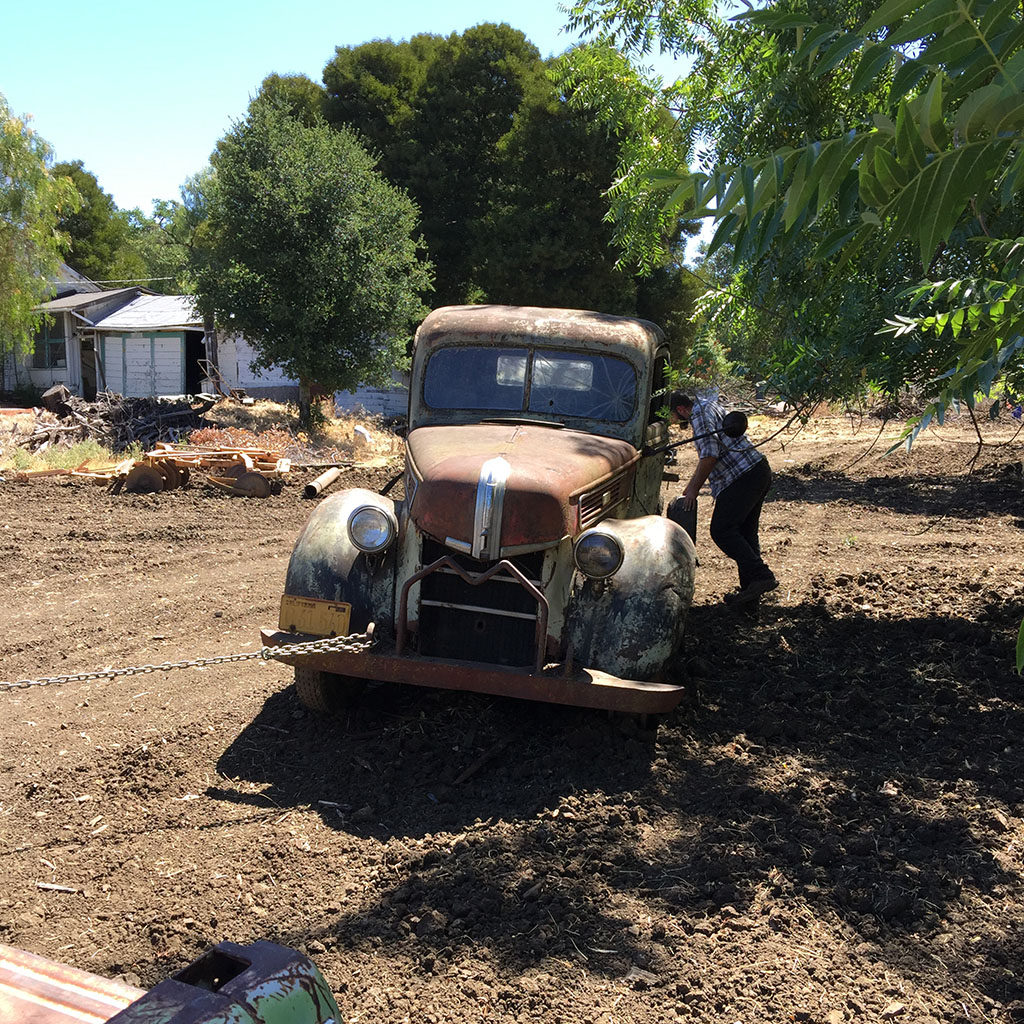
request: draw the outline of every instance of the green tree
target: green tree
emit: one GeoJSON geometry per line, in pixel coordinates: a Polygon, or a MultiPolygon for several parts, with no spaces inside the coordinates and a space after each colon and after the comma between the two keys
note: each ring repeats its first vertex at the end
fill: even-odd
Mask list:
{"type": "Polygon", "coordinates": [[[274,103],[294,117],[308,125],[316,123],[323,115],[327,96],[324,88],[304,75],[298,74],[282,75],[274,73],[264,78],[257,96],[253,102],[268,100],[274,103]]]}
{"type": "Polygon", "coordinates": [[[347,50],[339,48],[323,74],[328,93],[327,116],[336,124],[351,125],[381,156],[380,169],[392,182],[408,190],[420,209],[424,238],[436,272],[433,304],[450,304],[483,297],[477,263],[482,224],[503,169],[500,148],[533,81],[545,78],[538,50],[519,32],[506,25],[484,24],[445,38],[420,35],[400,45],[381,40],[347,50]]]}
{"type": "Polygon", "coordinates": [[[213,158],[214,173],[201,189],[203,244],[192,249],[191,270],[200,307],[230,329],[240,332],[256,347],[258,367],[278,366],[301,383],[303,415],[308,416],[310,384],[316,383],[329,390],[349,389],[365,382],[384,384],[403,357],[414,324],[425,311],[418,296],[430,286],[429,265],[419,258],[415,239],[416,213],[414,204],[375,170],[375,162],[347,130],[334,130],[323,121],[305,124],[270,102],[257,102],[220,142],[213,158]]]}
{"type": "Polygon", "coordinates": [[[58,270],[68,238],[57,227],[61,216],[77,207],[79,198],[71,181],[54,175],[50,168],[52,152],[49,146],[30,126],[27,118],[17,118],[11,111],[4,96],[0,93],[0,391],[7,385],[4,376],[9,356],[16,359],[31,348],[33,335],[44,318],[33,308],[53,295],[52,281],[58,270]]]}
{"type": "MultiPolygon", "coordinates": [[[[1019,299],[1024,267],[1020,193],[1024,177],[1024,62],[1022,12],[1006,0],[892,0],[851,23],[793,0],[742,15],[731,29],[761,48],[768,65],[829,95],[850,94],[861,104],[862,115],[839,123],[804,120],[804,133],[782,142],[752,132],[749,147],[703,171],[653,157],[633,184],[639,207],[657,199],[663,213],[686,209],[715,218],[719,226],[712,246],[731,245],[736,267],[767,266],[799,256],[819,275],[819,287],[801,286],[802,315],[811,324],[827,307],[829,288],[837,295],[848,284],[877,279],[888,302],[888,325],[879,325],[885,303],[867,333],[856,332],[852,355],[869,356],[874,371],[890,364],[889,381],[918,380],[936,400],[916,429],[957,400],[972,404],[977,393],[989,394],[997,380],[1019,391],[1024,309],[1019,299]]],[[[613,33],[631,30],[642,46],[657,38],[654,5],[627,0],[607,5],[584,1],[575,10],[575,19],[613,33]]],[[[662,41],[679,52],[710,37],[681,23],[685,4],[671,4],[662,41]]],[[[797,363],[819,362],[819,377],[838,350],[798,354],[797,363]]],[[[648,247],[642,226],[630,225],[628,245],[648,247]]],[[[742,76],[735,81],[744,90],[757,84],[742,76]]]]}
{"type": "MultiPolygon", "coordinates": [[[[330,122],[351,126],[381,158],[380,167],[392,182],[408,189],[422,209],[424,238],[438,272],[433,304],[479,301],[578,306],[625,314],[664,314],[680,347],[688,336],[695,286],[668,257],[653,280],[638,282],[631,270],[618,266],[604,195],[614,179],[619,144],[615,133],[584,105],[574,109],[552,79],[549,66],[522,34],[504,25],[480,25],[459,36],[418,35],[405,42],[377,41],[350,48],[339,48],[324,72],[330,122]]],[[[665,228],[674,241],[680,236],[677,221],[665,228]]]]}
{"type": "Polygon", "coordinates": [[[57,163],[53,168],[53,175],[71,179],[83,201],[77,210],[67,212],[60,219],[59,228],[69,236],[71,242],[66,261],[77,271],[92,280],[106,282],[113,279],[124,257],[122,251],[129,238],[129,224],[127,218],[120,215],[113,198],[101,188],[95,175],[85,169],[82,160],[57,163]]]}

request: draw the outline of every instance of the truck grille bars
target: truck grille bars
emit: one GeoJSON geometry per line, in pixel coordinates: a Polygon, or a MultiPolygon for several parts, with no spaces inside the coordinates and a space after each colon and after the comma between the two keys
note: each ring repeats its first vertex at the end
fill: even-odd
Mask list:
{"type": "MultiPolygon", "coordinates": [[[[535,609],[533,613],[492,606],[484,606],[463,602],[439,600],[430,596],[421,596],[421,608],[441,607],[478,615],[483,618],[495,617],[516,620],[534,620],[534,670],[540,673],[544,666],[549,608],[546,597],[534,581],[530,580],[520,568],[507,559],[501,559],[479,574],[463,567],[453,556],[445,554],[411,576],[401,589],[396,627],[396,654],[402,655],[407,641],[408,617],[408,595],[414,584],[436,574],[453,575],[470,587],[478,587],[494,580],[506,585],[517,584],[532,597],[535,609]]],[[[473,657],[473,650],[438,652],[446,657],[463,658],[467,660],[491,660],[473,657]]]]}

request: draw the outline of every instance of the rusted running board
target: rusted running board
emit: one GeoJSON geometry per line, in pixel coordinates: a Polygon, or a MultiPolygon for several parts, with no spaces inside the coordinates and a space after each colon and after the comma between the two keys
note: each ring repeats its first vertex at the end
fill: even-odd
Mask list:
{"type": "MultiPolygon", "coordinates": [[[[642,714],[660,714],[674,710],[685,694],[685,688],[675,685],[622,679],[594,669],[579,669],[571,676],[526,672],[520,669],[462,661],[423,657],[399,656],[382,647],[368,653],[335,651],[316,654],[288,656],[279,659],[286,663],[354,677],[437,688],[461,690],[574,706],[642,714]]],[[[261,629],[262,644],[271,647],[318,639],[307,635],[261,629]]]]}
{"type": "Polygon", "coordinates": [[[144,995],[142,990],[55,962],[43,957],[0,944],[0,1024],[102,1024],[144,995]]]}

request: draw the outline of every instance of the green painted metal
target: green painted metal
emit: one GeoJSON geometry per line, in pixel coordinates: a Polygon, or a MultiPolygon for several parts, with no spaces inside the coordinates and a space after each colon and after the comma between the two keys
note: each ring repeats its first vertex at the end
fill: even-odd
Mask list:
{"type": "Polygon", "coordinates": [[[109,1024],[341,1024],[341,1016],[328,984],[310,959],[293,950],[264,940],[245,946],[223,942],[187,968],[156,986],[144,996],[110,1019],[109,1024]]]}

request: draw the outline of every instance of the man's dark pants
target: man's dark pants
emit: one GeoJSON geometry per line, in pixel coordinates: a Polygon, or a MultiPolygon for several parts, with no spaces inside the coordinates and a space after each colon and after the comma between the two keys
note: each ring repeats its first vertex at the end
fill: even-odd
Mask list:
{"type": "Polygon", "coordinates": [[[772,481],[772,473],[767,459],[761,459],[757,464],[739,476],[717,496],[710,525],[710,534],[713,541],[726,555],[737,563],[741,590],[755,579],[771,577],[772,573],[761,557],[758,533],[761,510],[772,481]]]}

